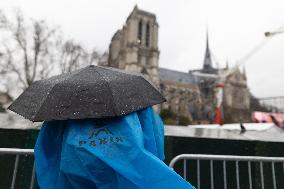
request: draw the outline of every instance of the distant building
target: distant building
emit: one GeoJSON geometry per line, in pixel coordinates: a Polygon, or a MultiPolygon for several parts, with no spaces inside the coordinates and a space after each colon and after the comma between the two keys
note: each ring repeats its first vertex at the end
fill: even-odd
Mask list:
{"type": "Polygon", "coordinates": [[[12,98],[8,93],[0,92],[0,104],[5,105],[12,102],[14,100],[12,98]]]}
{"type": "Polygon", "coordinates": [[[4,112],[5,110],[5,106],[6,106],[12,102],[13,100],[12,98],[8,93],[0,92],[0,112],[4,112]]]}
{"type": "MultiPolygon", "coordinates": [[[[250,107],[250,92],[247,85],[247,79],[245,69],[241,73],[240,69],[236,69],[236,70],[227,76],[224,83],[223,100],[223,112],[225,119],[231,122],[250,121],[250,115],[249,111],[250,107]]],[[[214,88],[218,82],[217,74],[223,74],[229,71],[228,62],[226,68],[214,68],[213,65],[212,57],[207,34],[205,55],[203,63],[203,68],[199,70],[190,70],[189,73],[195,75],[195,79],[196,83],[199,87],[202,100],[202,107],[203,113],[212,119],[212,114],[214,114],[215,92],[214,88]],[[208,77],[198,76],[203,74],[208,74],[208,77]]]]}
{"type": "MultiPolygon", "coordinates": [[[[156,84],[167,99],[167,103],[162,104],[160,108],[169,110],[180,116],[187,117],[192,123],[203,122],[207,123],[213,121],[214,113],[214,89],[216,82],[216,78],[202,77],[194,73],[204,73],[214,75],[224,71],[229,68],[221,69],[217,69],[213,67],[211,54],[207,36],[207,42],[204,61],[202,70],[190,70],[189,73],[176,71],[159,67],[158,31],[159,27],[155,14],[144,11],[135,6],[133,10],[128,17],[124,26],[113,35],[109,48],[109,55],[108,62],[103,64],[103,66],[109,66],[131,71],[142,73],[156,84]]],[[[249,109],[249,91],[247,87],[246,75],[238,70],[229,76],[225,83],[224,94],[224,107],[240,110],[249,109]]]]}

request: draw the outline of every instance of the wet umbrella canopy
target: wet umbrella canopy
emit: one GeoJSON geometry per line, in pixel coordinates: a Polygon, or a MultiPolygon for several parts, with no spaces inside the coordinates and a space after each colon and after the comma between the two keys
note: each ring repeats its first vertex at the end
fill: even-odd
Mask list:
{"type": "Polygon", "coordinates": [[[94,66],[88,66],[88,67],[69,73],[63,74],[35,82],[19,96],[9,108],[11,110],[32,121],[57,120],[75,119],[96,118],[104,118],[124,115],[141,109],[150,106],[164,102],[166,100],[155,87],[140,74],[128,73],[117,69],[94,66]]]}

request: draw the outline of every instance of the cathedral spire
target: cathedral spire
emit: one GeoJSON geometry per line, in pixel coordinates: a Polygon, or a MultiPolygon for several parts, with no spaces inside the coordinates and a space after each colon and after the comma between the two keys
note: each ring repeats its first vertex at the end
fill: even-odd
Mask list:
{"type": "Polygon", "coordinates": [[[208,34],[208,30],[207,28],[206,41],[206,48],[204,60],[203,65],[203,69],[205,70],[209,70],[213,68],[212,64],[211,55],[210,49],[209,46],[209,39],[208,34]]]}

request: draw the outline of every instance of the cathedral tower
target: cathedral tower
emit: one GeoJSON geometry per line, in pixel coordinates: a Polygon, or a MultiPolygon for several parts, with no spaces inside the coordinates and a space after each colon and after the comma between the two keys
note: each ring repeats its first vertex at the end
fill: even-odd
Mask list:
{"type": "Polygon", "coordinates": [[[159,87],[159,78],[158,63],[159,59],[158,38],[158,29],[159,27],[155,15],[151,13],[141,10],[136,6],[135,6],[133,10],[128,17],[125,24],[122,29],[117,31],[112,38],[111,43],[109,47],[109,55],[108,66],[114,67],[130,71],[138,72],[142,73],[151,80],[159,87]]]}

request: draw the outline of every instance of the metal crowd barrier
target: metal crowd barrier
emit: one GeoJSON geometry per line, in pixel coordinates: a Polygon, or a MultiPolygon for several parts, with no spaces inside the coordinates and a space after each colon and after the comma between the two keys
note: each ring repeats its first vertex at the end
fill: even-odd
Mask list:
{"type": "MultiPolygon", "coordinates": [[[[179,161],[183,161],[183,177],[187,180],[187,160],[197,160],[197,188],[200,189],[200,161],[205,160],[210,161],[210,175],[211,189],[214,189],[214,175],[213,168],[214,170],[213,161],[219,161],[223,162],[223,175],[224,189],[227,189],[227,170],[226,168],[227,162],[235,162],[236,176],[237,189],[240,189],[240,185],[239,162],[247,162],[249,181],[249,188],[252,189],[252,180],[251,163],[255,162],[259,163],[261,184],[261,188],[264,189],[264,182],[263,163],[270,163],[271,165],[272,175],[273,189],[277,189],[277,182],[275,174],[275,163],[282,163],[283,172],[284,174],[284,158],[280,157],[270,157],[248,156],[242,156],[220,155],[214,155],[192,154],[181,154],[172,159],[169,166],[174,169],[175,164],[179,161]]],[[[20,156],[34,156],[34,149],[27,149],[5,148],[0,148],[0,156],[5,155],[14,155],[16,156],[14,164],[14,168],[11,183],[11,189],[15,188],[16,179],[19,163],[20,156]]],[[[35,167],[33,164],[32,174],[30,182],[30,189],[34,189],[35,173],[35,167]]],[[[282,181],[283,183],[284,177],[282,181]]]]}
{"type": "MultiPolygon", "coordinates": [[[[15,188],[16,178],[19,166],[20,155],[21,156],[33,156],[34,154],[34,150],[32,149],[26,149],[8,148],[0,148],[0,156],[7,155],[14,155],[16,156],[14,164],[13,174],[11,182],[11,184],[10,188],[13,189],[15,188]]],[[[35,172],[35,167],[33,164],[32,174],[30,184],[30,189],[32,189],[34,188],[35,172]]]]}
{"type": "MultiPolygon", "coordinates": [[[[226,168],[227,162],[235,162],[236,177],[237,189],[240,189],[240,179],[239,166],[239,162],[247,162],[247,168],[249,179],[248,177],[249,183],[249,188],[251,189],[253,188],[252,183],[252,175],[251,162],[255,162],[259,163],[260,174],[261,186],[262,189],[265,189],[264,182],[263,163],[270,163],[271,165],[272,175],[273,189],[277,189],[277,182],[275,174],[275,163],[281,163],[282,170],[284,175],[284,158],[280,157],[271,157],[249,156],[243,156],[221,155],[213,155],[193,154],[181,154],[172,159],[169,165],[173,170],[175,165],[179,161],[183,161],[183,178],[187,180],[187,160],[197,160],[197,188],[200,189],[200,160],[206,160],[210,162],[210,181],[211,189],[214,189],[214,182],[213,161],[219,161],[223,162],[223,175],[224,189],[227,189],[227,170],[226,168]]],[[[284,178],[282,178],[281,182],[284,182],[284,178]]]]}

